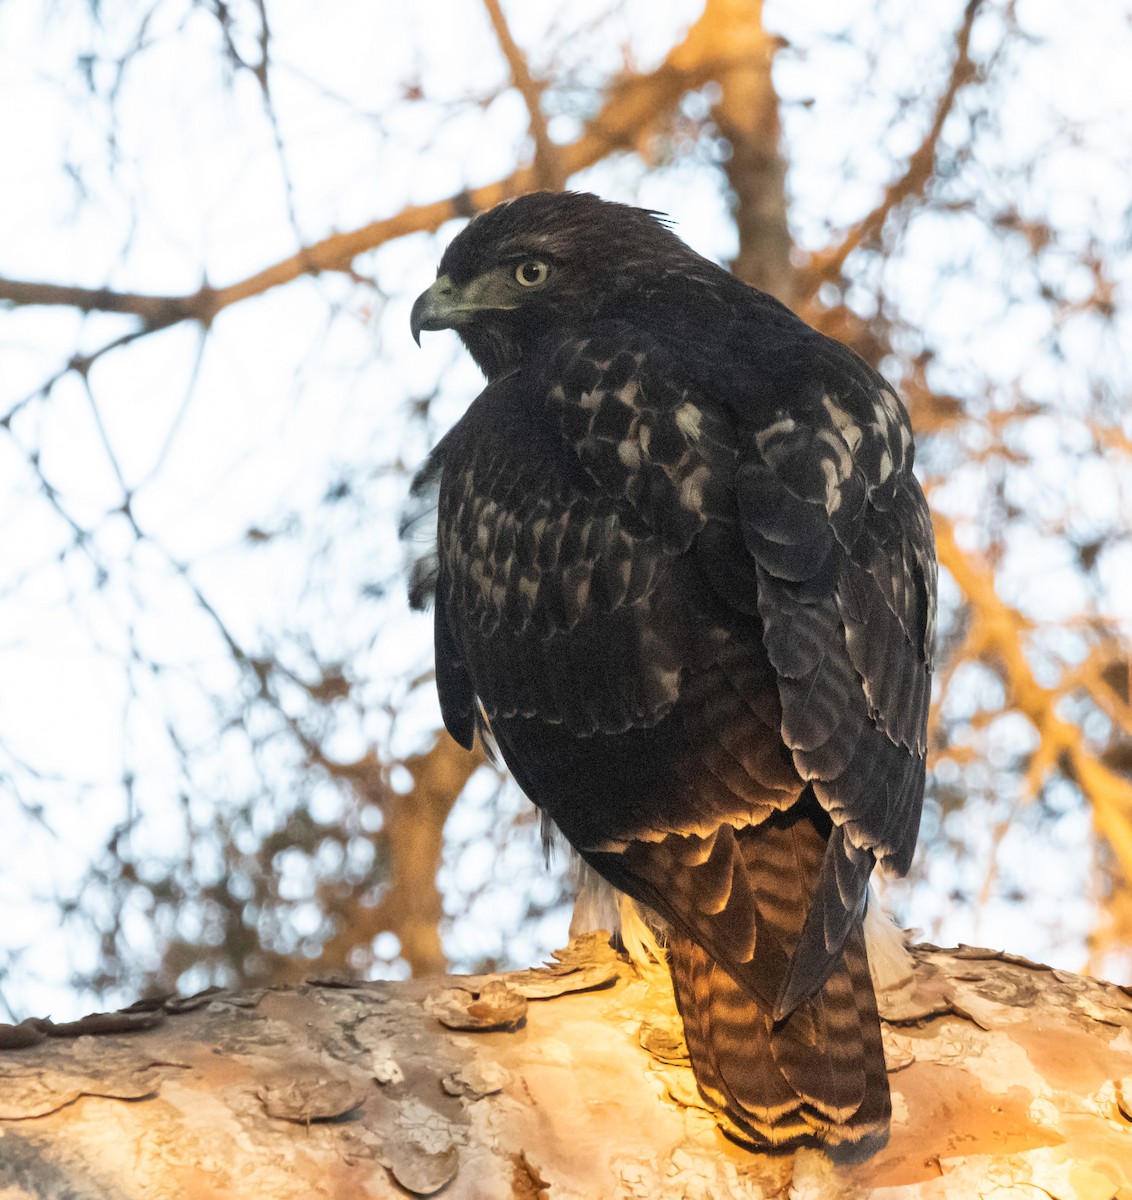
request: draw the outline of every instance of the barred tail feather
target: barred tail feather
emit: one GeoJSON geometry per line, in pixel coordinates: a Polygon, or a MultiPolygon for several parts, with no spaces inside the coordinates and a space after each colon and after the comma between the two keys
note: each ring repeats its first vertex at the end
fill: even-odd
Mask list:
{"type": "Polygon", "coordinates": [[[668,951],[675,994],[696,1079],[702,1094],[726,1119],[733,1137],[757,1146],[781,1146],[816,1140],[832,1148],[859,1148],[871,1153],[886,1140],[891,1110],[878,1015],[860,924],[850,932],[842,961],[816,995],[778,1022],[699,945],[674,931],[669,938],[668,951]]]}

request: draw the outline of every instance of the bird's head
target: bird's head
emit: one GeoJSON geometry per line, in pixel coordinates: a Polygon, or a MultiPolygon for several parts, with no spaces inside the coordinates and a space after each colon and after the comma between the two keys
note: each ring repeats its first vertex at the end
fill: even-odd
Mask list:
{"type": "Polygon", "coordinates": [[[415,301],[410,319],[414,339],[424,330],[455,329],[485,374],[493,379],[519,365],[527,354],[552,331],[567,335],[601,314],[617,315],[633,295],[644,294],[685,259],[704,262],[679,240],[656,213],[582,193],[531,193],[504,203],[477,217],[450,243],[439,265],[437,281],[415,301]]]}

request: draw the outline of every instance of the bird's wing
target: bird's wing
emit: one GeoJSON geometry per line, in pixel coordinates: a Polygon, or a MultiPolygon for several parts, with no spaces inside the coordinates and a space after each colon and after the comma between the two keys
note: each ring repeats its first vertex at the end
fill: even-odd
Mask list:
{"type": "Polygon", "coordinates": [[[752,432],[735,481],[744,544],[754,561],[764,645],[779,679],[783,737],[801,774],[835,822],[805,931],[780,997],[780,1011],[788,1011],[818,983],[864,906],[867,879],[876,858],[903,874],[909,867],[916,841],[923,795],[936,587],[934,545],[927,505],[913,476],[911,431],[901,403],[879,378],[865,373],[854,360],[851,371],[828,370],[821,400],[802,417],[782,414],[752,432]]]}
{"type": "Polygon", "coordinates": [[[445,726],[457,741],[470,747],[480,706],[490,723],[513,718],[533,718],[579,737],[654,725],[673,705],[691,633],[662,614],[667,601],[659,585],[662,560],[671,559],[662,546],[663,538],[566,458],[559,438],[534,419],[529,390],[512,376],[487,387],[431,455],[413,490],[423,499],[432,491],[437,514],[438,553],[421,558],[411,595],[420,607],[434,594],[437,680],[445,726]]]}
{"type": "Polygon", "coordinates": [[[789,1012],[826,979],[865,903],[868,876],[878,857],[902,873],[911,862],[922,802],[934,617],[935,559],[928,509],[912,473],[912,440],[906,414],[893,392],[851,354],[828,342],[823,395],[803,412],[761,408],[761,419],[725,408],[681,383],[680,363],[648,335],[622,322],[561,347],[549,373],[549,403],[579,460],[606,493],[623,497],[673,552],[691,551],[717,596],[739,613],[757,614],[763,645],[777,678],[782,736],[800,778],[808,783],[834,824],[807,922],[778,998],[778,1014],[789,1012]]]}

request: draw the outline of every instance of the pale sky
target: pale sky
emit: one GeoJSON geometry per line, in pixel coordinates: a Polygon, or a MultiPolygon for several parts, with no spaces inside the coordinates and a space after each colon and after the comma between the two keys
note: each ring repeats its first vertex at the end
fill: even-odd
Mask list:
{"type": "MultiPolygon", "coordinates": [[[[408,337],[408,305],[430,279],[453,226],[364,255],[354,267],[379,288],[335,276],[300,281],[223,313],[202,347],[199,329],[180,325],[99,359],[88,378],[65,375],[45,403],[35,393],[78,347],[89,353],[131,328],[130,320],[38,308],[0,313],[0,412],[20,408],[0,437],[0,774],[13,782],[0,799],[12,840],[0,880],[7,943],[25,948],[19,971],[0,986],[12,1008],[71,1016],[92,1002],[69,992],[70,965],[92,960],[92,945],[60,930],[54,897],[71,895],[93,849],[137,807],[146,817],[131,834],[136,851],[175,859],[187,849],[178,797],[185,785],[168,730],[197,752],[193,822],[258,786],[249,753],[219,732],[216,699],[241,686],[227,650],[178,571],[181,564],[240,642],[255,649],[281,627],[300,628],[318,659],[350,658],[364,703],[338,718],[332,748],[345,759],[373,744],[404,753],[439,719],[425,690],[394,725],[386,714],[431,652],[427,620],[405,616],[402,592],[359,606],[359,586],[397,577],[396,517],[409,471],[480,386],[453,335],[432,336],[419,352],[408,337]],[[384,521],[319,506],[329,484],[349,476],[384,521]],[[67,514],[93,532],[83,551],[26,466],[33,454],[67,514]],[[429,395],[443,378],[428,433],[406,423],[403,398],[429,395]],[[297,520],[300,533],[249,549],[247,530],[276,531],[297,520]],[[165,666],[159,677],[130,662],[131,648],[165,666]],[[143,542],[118,509],[125,485],[143,542]]],[[[0,112],[0,136],[2,276],[160,293],[187,292],[247,276],[315,239],[509,174],[527,122],[519,97],[498,91],[506,73],[480,6],[454,0],[333,4],[272,3],[272,100],[284,151],[282,163],[258,87],[245,71],[228,81],[214,20],[188,0],[163,0],[152,9],[145,51],[127,59],[112,113],[90,92],[75,62],[95,48],[94,77],[103,93],[136,32],[137,14],[102,8],[102,24],[36,0],[0,4],[0,112]],[[429,100],[401,102],[417,86],[429,100]]],[[[925,107],[912,101],[902,121],[868,91],[935,95],[962,4],[769,4],[766,22],[791,43],[776,67],[785,110],[795,234],[814,248],[873,205],[890,169],[923,136],[925,107]],[[819,36],[845,28],[884,55],[872,68],[850,44],[819,36]],[[900,27],[899,56],[883,27],[900,27]]],[[[1130,483],[1103,472],[1083,479],[1063,451],[1078,438],[1090,380],[1040,351],[1049,317],[1001,283],[1022,248],[924,220],[883,275],[906,320],[949,348],[935,367],[958,393],[972,373],[1058,402],[1058,412],[1026,433],[1043,452],[1026,502],[1055,494],[1083,518],[1132,524],[1130,483]]],[[[1116,239],[1116,222],[1127,221],[1129,20],[1125,6],[1094,0],[1073,12],[1046,0],[1023,0],[1017,8],[1026,31],[1050,40],[1011,62],[996,145],[1017,181],[1019,204],[1046,203],[1073,237],[1116,239]],[[1084,141],[1051,140],[1051,112],[1088,122],[1084,141]]],[[[978,912],[945,903],[946,880],[902,900],[906,916],[942,940],[980,941],[1079,967],[1095,899],[1088,893],[1088,817],[1068,812],[1044,843],[1025,833],[1002,842],[1004,861],[1058,878],[1041,913],[995,898],[978,912]]],[[[536,874],[534,834],[494,856],[474,836],[498,817],[476,784],[449,831],[460,849],[442,876],[452,896],[487,883],[487,893],[446,934],[456,960],[499,951],[526,962],[565,940],[564,913],[520,931],[507,880],[536,874]]],[[[564,42],[565,67],[583,88],[617,67],[625,44],[647,69],[700,8],[693,0],[632,0],[598,43],[576,34],[608,6],[508,5],[515,35],[540,69],[547,37],[564,42]]],[[[669,212],[686,241],[719,260],[735,250],[717,170],[694,155],[657,171],[630,157],[584,172],[572,184],[669,212]]],[[[1048,620],[1077,609],[1073,563],[1051,563],[1044,541],[1014,544],[1007,599],[1048,620]]],[[[1117,389],[1128,386],[1128,314],[1107,338],[1081,321],[1064,333],[1117,389]]],[[[1126,545],[1106,561],[1109,604],[1132,624],[1132,555],[1126,545]]],[[[983,487],[960,470],[938,492],[949,513],[976,517],[983,487]]],[[[155,931],[142,908],[129,914],[130,937],[144,950],[155,931]]],[[[576,115],[554,117],[554,136],[574,136],[576,115]]],[[[236,29],[242,53],[256,54],[250,31],[236,29]]],[[[1024,743],[1025,731],[1002,729],[1003,746],[1024,743]]],[[[318,801],[332,817],[338,800],[328,788],[318,801]]]]}

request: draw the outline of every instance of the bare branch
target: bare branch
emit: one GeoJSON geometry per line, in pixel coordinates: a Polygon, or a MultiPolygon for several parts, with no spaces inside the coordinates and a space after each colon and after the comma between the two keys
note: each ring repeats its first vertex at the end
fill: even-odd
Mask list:
{"type": "MultiPolygon", "coordinates": [[[[134,314],[142,320],[145,333],[193,319],[207,326],[223,309],[303,277],[328,272],[349,272],[355,257],[409,234],[434,231],[446,221],[478,212],[540,186],[536,167],[531,164],[496,182],[439,201],[407,208],[393,216],[321,240],[247,278],[221,288],[203,287],[193,295],[161,296],[0,279],[0,303],[73,307],[80,310],[134,314]]],[[[637,148],[668,116],[684,93],[717,77],[736,60],[737,55],[706,53],[712,42],[701,35],[706,13],[657,69],[648,75],[630,74],[612,82],[605,103],[576,141],[555,148],[564,178],[593,165],[612,152],[637,148]]]]}
{"type": "Polygon", "coordinates": [[[183,296],[162,296],[117,291],[107,288],[92,289],[69,285],[61,285],[43,282],[10,280],[0,277],[0,301],[17,306],[45,306],[74,308],[83,313],[98,312],[132,315],[140,318],[146,331],[161,329],[188,319],[206,321],[211,318],[211,288],[203,288],[195,294],[183,296]]]}
{"type": "Polygon", "coordinates": [[[512,36],[499,0],[483,0],[496,36],[510,69],[512,82],[523,98],[529,114],[531,132],[535,145],[534,169],[539,189],[558,191],[564,186],[566,177],[559,160],[557,149],[551,140],[541,102],[542,88],[532,77],[524,54],[512,36]]]}
{"type": "Polygon", "coordinates": [[[734,196],[734,212],[740,249],[730,268],[741,278],[791,305],[796,275],[790,259],[792,242],[787,221],[786,164],[780,152],[780,125],[777,92],[771,75],[776,45],[762,25],[762,4],[747,0],[708,0],[700,33],[712,43],[703,49],[700,58],[720,58],[722,51],[730,51],[735,59],[718,76],[722,94],[712,113],[720,133],[728,140],[731,152],[724,168],[734,196]]]}
{"type": "Polygon", "coordinates": [[[381,899],[375,904],[367,904],[365,895],[355,892],[336,908],[339,926],[323,945],[317,961],[320,968],[338,970],[351,966],[351,952],[370,945],[374,937],[383,930],[395,930],[401,945],[400,953],[416,976],[443,972],[447,963],[438,931],[443,915],[443,902],[437,883],[443,853],[444,829],[449,813],[472,775],[486,760],[479,746],[473,754],[466,753],[443,731],[430,748],[403,761],[413,780],[413,788],[403,795],[391,790],[387,783],[389,766],[371,753],[356,762],[339,763],[327,758],[318,747],[313,747],[315,760],[333,777],[348,782],[362,800],[380,808],[385,821],[380,835],[385,864],[381,899]]]}
{"type": "Polygon", "coordinates": [[[7,1195],[39,1200],[62,1195],[271,1196],[283,1200],[320,1195],[485,1197],[614,1196],[821,1197],[825,1200],[921,1200],[946,1194],[971,1197],[1126,1197],[1129,1191],[1127,1038],[1132,1002],[1123,990],[991,950],[915,948],[916,982],[908,997],[884,1003],[886,1048],[900,1098],[889,1143],[865,1163],[835,1166],[819,1151],[754,1152],[724,1137],[693,1082],[673,997],[662,977],[640,977],[598,935],[593,933],[556,953],[554,964],[517,972],[389,983],[322,970],[303,987],[141,1000],[126,1011],[57,1024],[42,1018],[0,1028],[0,1168],[7,1195]],[[59,1179],[80,1180],[66,1193],[59,1179]]]}
{"type": "Polygon", "coordinates": [[[838,245],[814,255],[811,262],[800,274],[798,285],[798,304],[805,303],[815,294],[821,283],[836,278],[852,251],[877,239],[891,212],[907,199],[922,196],[933,177],[938,146],[945,122],[952,111],[959,92],[976,77],[976,69],[969,52],[971,30],[983,0],[968,0],[962,23],[955,37],[956,53],[946,86],[936,105],[932,123],[923,141],[909,159],[905,172],[888,186],[879,205],[851,228],[838,245]]]}
{"type": "Polygon", "coordinates": [[[1099,832],[1107,839],[1127,878],[1132,876],[1132,783],[1101,763],[1086,747],[1082,729],[1059,716],[1056,709],[1063,691],[1044,687],[1035,676],[1027,658],[1022,637],[1025,619],[1001,600],[995,588],[993,572],[960,549],[955,539],[953,528],[948,519],[936,511],[934,521],[939,558],[973,606],[976,629],[971,632],[970,650],[998,664],[1008,696],[1007,703],[1029,718],[1041,737],[1043,761],[1051,766],[1056,762],[1067,776],[1075,781],[1087,797],[1099,832]]]}

